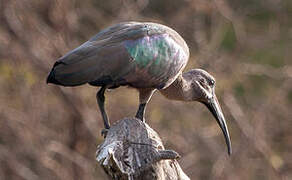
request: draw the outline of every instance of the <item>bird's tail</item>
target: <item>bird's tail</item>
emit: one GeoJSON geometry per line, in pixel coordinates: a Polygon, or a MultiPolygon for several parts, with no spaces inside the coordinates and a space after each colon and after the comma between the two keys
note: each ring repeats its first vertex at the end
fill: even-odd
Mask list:
{"type": "Polygon", "coordinates": [[[64,85],[56,79],[55,74],[55,67],[59,64],[58,61],[54,64],[54,65],[52,69],[47,77],[46,83],[48,84],[49,83],[60,85],[64,85]]]}
{"type": "Polygon", "coordinates": [[[47,77],[46,83],[48,84],[49,83],[60,85],[62,85],[62,83],[61,83],[55,79],[55,73],[53,69],[52,69],[48,76],[47,77]]]}
{"type": "Polygon", "coordinates": [[[58,85],[67,86],[76,86],[87,83],[88,81],[87,79],[81,78],[83,76],[79,76],[80,72],[79,70],[71,71],[71,69],[75,69],[76,64],[65,64],[65,63],[61,61],[57,61],[54,65],[52,69],[48,75],[47,78],[46,82],[58,85]]]}

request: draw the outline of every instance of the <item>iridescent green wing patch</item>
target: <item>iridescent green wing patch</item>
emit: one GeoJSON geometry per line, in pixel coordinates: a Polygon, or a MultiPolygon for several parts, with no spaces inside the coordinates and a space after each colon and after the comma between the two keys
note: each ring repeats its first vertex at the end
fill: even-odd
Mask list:
{"type": "Polygon", "coordinates": [[[172,64],[174,59],[176,55],[179,50],[175,43],[173,39],[168,36],[170,35],[164,34],[159,34],[161,35],[145,36],[144,37],[134,40],[129,40],[125,41],[125,46],[127,50],[130,55],[135,61],[136,64],[138,68],[143,69],[141,68],[146,68],[148,69],[148,73],[154,75],[158,75],[163,72],[164,69],[172,64]]]}

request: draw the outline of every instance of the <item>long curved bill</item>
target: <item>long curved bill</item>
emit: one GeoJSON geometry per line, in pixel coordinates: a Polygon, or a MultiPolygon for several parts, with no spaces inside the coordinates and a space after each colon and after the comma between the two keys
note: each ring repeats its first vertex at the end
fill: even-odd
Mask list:
{"type": "Polygon", "coordinates": [[[212,99],[207,103],[208,102],[204,102],[204,103],[211,112],[216,119],[217,123],[218,123],[224,135],[226,143],[228,150],[228,154],[231,155],[232,151],[230,138],[228,130],[224,116],[221,108],[216,96],[214,95],[212,99]]]}

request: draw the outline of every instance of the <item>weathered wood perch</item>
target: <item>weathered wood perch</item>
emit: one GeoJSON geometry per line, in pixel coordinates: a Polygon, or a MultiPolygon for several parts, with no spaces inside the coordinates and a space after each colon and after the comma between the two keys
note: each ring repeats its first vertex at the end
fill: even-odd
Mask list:
{"type": "Polygon", "coordinates": [[[96,159],[110,178],[116,180],[158,180],[190,180],[181,169],[176,159],[180,156],[174,150],[165,150],[160,138],[156,132],[140,120],[135,118],[125,118],[113,125],[111,127],[104,142],[97,147],[96,159]]]}

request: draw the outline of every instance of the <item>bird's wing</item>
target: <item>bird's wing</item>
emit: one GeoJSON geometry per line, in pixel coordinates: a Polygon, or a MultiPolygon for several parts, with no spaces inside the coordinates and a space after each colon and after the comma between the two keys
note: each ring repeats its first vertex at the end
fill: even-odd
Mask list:
{"type": "Polygon", "coordinates": [[[78,85],[94,81],[99,78],[104,77],[111,76],[111,78],[116,79],[120,78],[124,74],[129,72],[134,65],[129,54],[123,44],[126,41],[135,39],[149,35],[149,33],[155,34],[163,33],[159,31],[151,32],[150,33],[148,28],[142,23],[127,22],[115,25],[102,31],[80,46],[63,56],[56,62],[52,71],[54,74],[54,78],[61,84],[65,86],[71,86],[78,85]]]}

